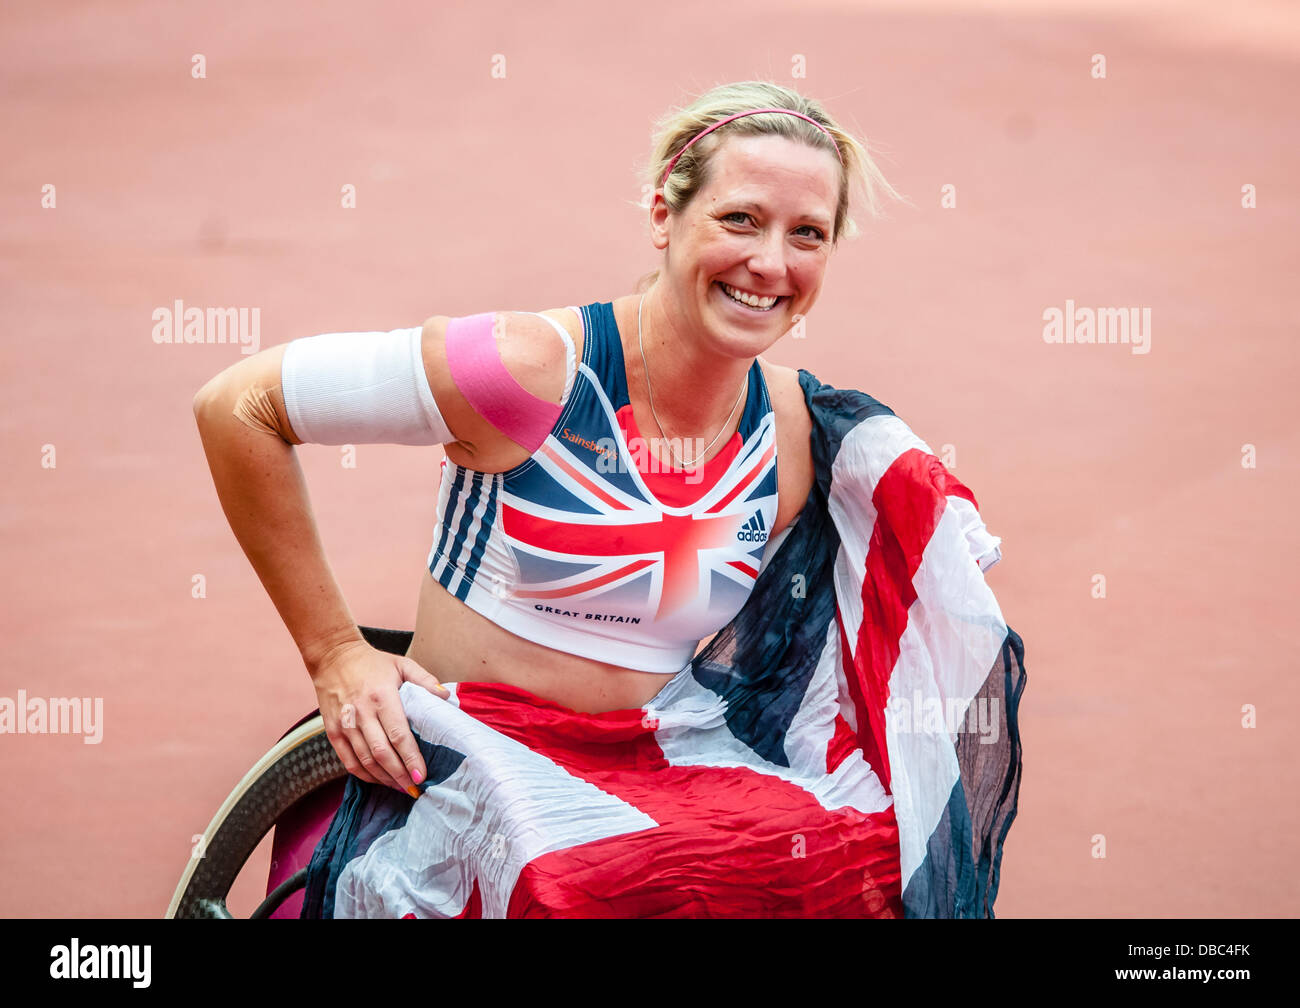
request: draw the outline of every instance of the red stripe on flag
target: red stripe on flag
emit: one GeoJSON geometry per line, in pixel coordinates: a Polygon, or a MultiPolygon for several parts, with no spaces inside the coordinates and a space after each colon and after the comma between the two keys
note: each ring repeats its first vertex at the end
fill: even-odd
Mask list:
{"type": "Polygon", "coordinates": [[[720,511],[728,505],[738,494],[749,486],[765,468],[767,462],[775,455],[775,444],[771,444],[767,449],[758,462],[754,464],[746,476],[726,495],[711,507],[707,509],[706,513],[712,513],[720,511]]]}
{"type": "Polygon", "coordinates": [[[837,602],[836,617],[840,638],[842,671],[850,695],[857,725],[856,746],[861,749],[864,758],[879,778],[886,792],[892,794],[889,762],[883,724],[877,732],[869,713],[872,701],[867,694],[861,659],[850,650],[841,613],[837,602]]]}
{"type": "Polygon", "coordinates": [[[568,596],[601,587],[613,581],[652,565],[657,561],[649,559],[642,559],[599,577],[566,587],[546,590],[534,590],[514,589],[513,594],[520,597],[537,598],[555,598],[568,596]]]}
{"type": "Polygon", "coordinates": [[[893,809],[867,816],[849,807],[828,811],[804,788],[749,767],[669,766],[640,708],[583,715],[509,685],[466,682],[457,687],[460,709],[653,818],[659,826],[539,855],[523,868],[509,904],[508,916],[657,917],[885,917],[902,915],[899,839],[893,809]]]}
{"type": "MultiPolygon", "coordinates": [[[[845,759],[860,747],[855,734],[842,714],[837,714],[834,723],[834,732],[828,743],[826,765],[827,773],[833,773],[845,759]]],[[[867,760],[875,771],[876,765],[867,760]]]]}
{"type": "Polygon", "coordinates": [[[549,444],[543,444],[542,453],[552,460],[571,478],[589,492],[613,508],[628,511],[633,509],[603,490],[567,461],[549,444]]]}
{"type": "Polygon", "coordinates": [[[735,514],[702,516],[661,514],[652,520],[621,524],[606,522],[559,521],[532,515],[508,505],[502,505],[503,528],[507,535],[525,544],[576,557],[611,556],[630,556],[649,553],[663,553],[662,588],[656,615],[660,617],[695,601],[700,575],[700,552],[726,546],[744,521],[744,516],[735,514]]]}
{"type": "Polygon", "coordinates": [[[751,769],[687,766],[650,774],[589,774],[592,782],[650,814],[660,826],[539,855],[522,869],[509,903],[509,917],[656,918],[858,918],[903,916],[898,831],[893,808],[867,816],[848,808],[828,812],[800,787],[751,769]]]}
{"type": "Polygon", "coordinates": [[[889,699],[889,678],[898,661],[901,636],[906,627],[909,609],[916,598],[913,580],[926,548],[945,509],[947,496],[958,496],[975,503],[974,494],[947,471],[937,457],[914,448],[900,454],[881,477],[872,494],[878,517],[870,538],[862,589],[863,617],[852,662],[845,665],[858,722],[858,732],[864,754],[882,780],[887,791],[891,789],[885,729],[885,707],[889,699]],[[874,748],[878,763],[869,754],[874,748]]]}

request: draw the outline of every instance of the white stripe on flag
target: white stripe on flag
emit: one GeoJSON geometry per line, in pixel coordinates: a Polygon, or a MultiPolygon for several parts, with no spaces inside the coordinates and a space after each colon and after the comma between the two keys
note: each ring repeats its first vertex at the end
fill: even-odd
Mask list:
{"type": "Polygon", "coordinates": [[[976,563],[972,563],[962,518],[950,497],[912,581],[918,596],[908,611],[907,625],[901,637],[899,655],[889,681],[890,702],[886,706],[886,741],[890,756],[891,784],[899,824],[903,889],[924,858],[929,838],[938,824],[959,774],[954,743],[948,724],[919,717],[918,702],[947,712],[947,700],[953,699],[956,725],[959,729],[971,700],[979,691],[996,662],[1007,631],[1001,612],[976,563]],[[907,702],[906,715],[893,703],[896,697],[907,702]]]}
{"type": "Polygon", "coordinates": [[[799,709],[785,733],[785,752],[791,766],[785,767],[769,762],[733,734],[725,719],[725,704],[715,693],[700,684],[688,670],[680,671],[646,708],[647,714],[660,722],[654,736],[669,764],[677,766],[747,767],[802,787],[829,811],[849,806],[865,814],[883,811],[893,803],[876,774],[858,750],[846,757],[831,775],[826,772],[826,753],[838,708],[836,697],[839,650],[837,624],[832,620],[814,673],[799,709]]]}
{"type": "MultiPolygon", "coordinates": [[[[896,459],[905,451],[916,449],[929,453],[929,448],[896,416],[880,415],[862,421],[844,436],[832,468],[829,502],[830,513],[841,538],[841,546],[834,565],[834,585],[850,649],[856,646],[863,617],[861,594],[870,539],[878,514],[872,499],[877,484],[896,459]]],[[[857,730],[856,715],[850,702],[843,712],[851,727],[857,730]]]]}
{"type": "Polygon", "coordinates": [[[477,878],[484,918],[503,918],[523,866],[542,854],[658,826],[658,822],[640,810],[574,776],[556,764],[412,683],[404,683],[399,691],[407,716],[422,739],[467,754],[459,768],[442,784],[430,787],[413,805],[405,827],[384,834],[341,872],[336,898],[336,917],[456,916],[463,911],[477,878]]]}

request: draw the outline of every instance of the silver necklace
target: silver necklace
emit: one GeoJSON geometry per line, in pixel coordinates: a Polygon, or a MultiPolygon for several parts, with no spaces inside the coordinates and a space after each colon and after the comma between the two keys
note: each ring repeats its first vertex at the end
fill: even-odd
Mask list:
{"type": "Polygon", "coordinates": [[[638,343],[642,360],[651,412],[663,438],[667,442],[670,453],[677,461],[680,469],[693,468],[703,456],[707,454],[725,431],[731,426],[731,422],[744,395],[748,380],[748,373],[740,389],[736,402],[719,432],[704,450],[688,463],[676,453],[672,438],[668,435],[655,409],[648,368],[643,346],[641,321],[644,293],[638,303],[638,343]]]}

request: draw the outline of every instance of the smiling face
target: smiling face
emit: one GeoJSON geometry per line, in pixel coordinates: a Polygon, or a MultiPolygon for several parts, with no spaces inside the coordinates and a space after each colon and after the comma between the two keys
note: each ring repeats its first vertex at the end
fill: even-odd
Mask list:
{"type": "Polygon", "coordinates": [[[739,136],[726,139],[710,159],[709,181],[679,214],[669,211],[659,191],[651,211],[652,240],[657,248],[667,250],[659,283],[666,284],[664,306],[684,330],[698,335],[712,351],[728,356],[753,358],[764,352],[810,311],[818,296],[830,254],[840,181],[840,163],[834,154],[781,136],[739,136]],[[737,303],[734,293],[752,304],[737,303]]]}

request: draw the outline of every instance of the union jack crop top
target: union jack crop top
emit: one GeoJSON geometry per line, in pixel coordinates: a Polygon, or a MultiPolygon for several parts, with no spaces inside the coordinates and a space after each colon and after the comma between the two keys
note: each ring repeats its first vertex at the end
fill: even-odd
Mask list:
{"type": "Polygon", "coordinates": [[[691,661],[700,641],[729,623],[749,596],[763,561],[778,502],[774,413],[759,363],[754,361],[740,426],[718,454],[693,473],[669,468],[646,452],[630,406],[622,346],[611,302],[572,308],[583,321],[584,345],[570,394],[549,436],[529,459],[507,472],[488,475],[444,460],[429,567],[432,577],[460,600],[507,631],[557,650],[649,672],[676,673],[691,661]]]}

